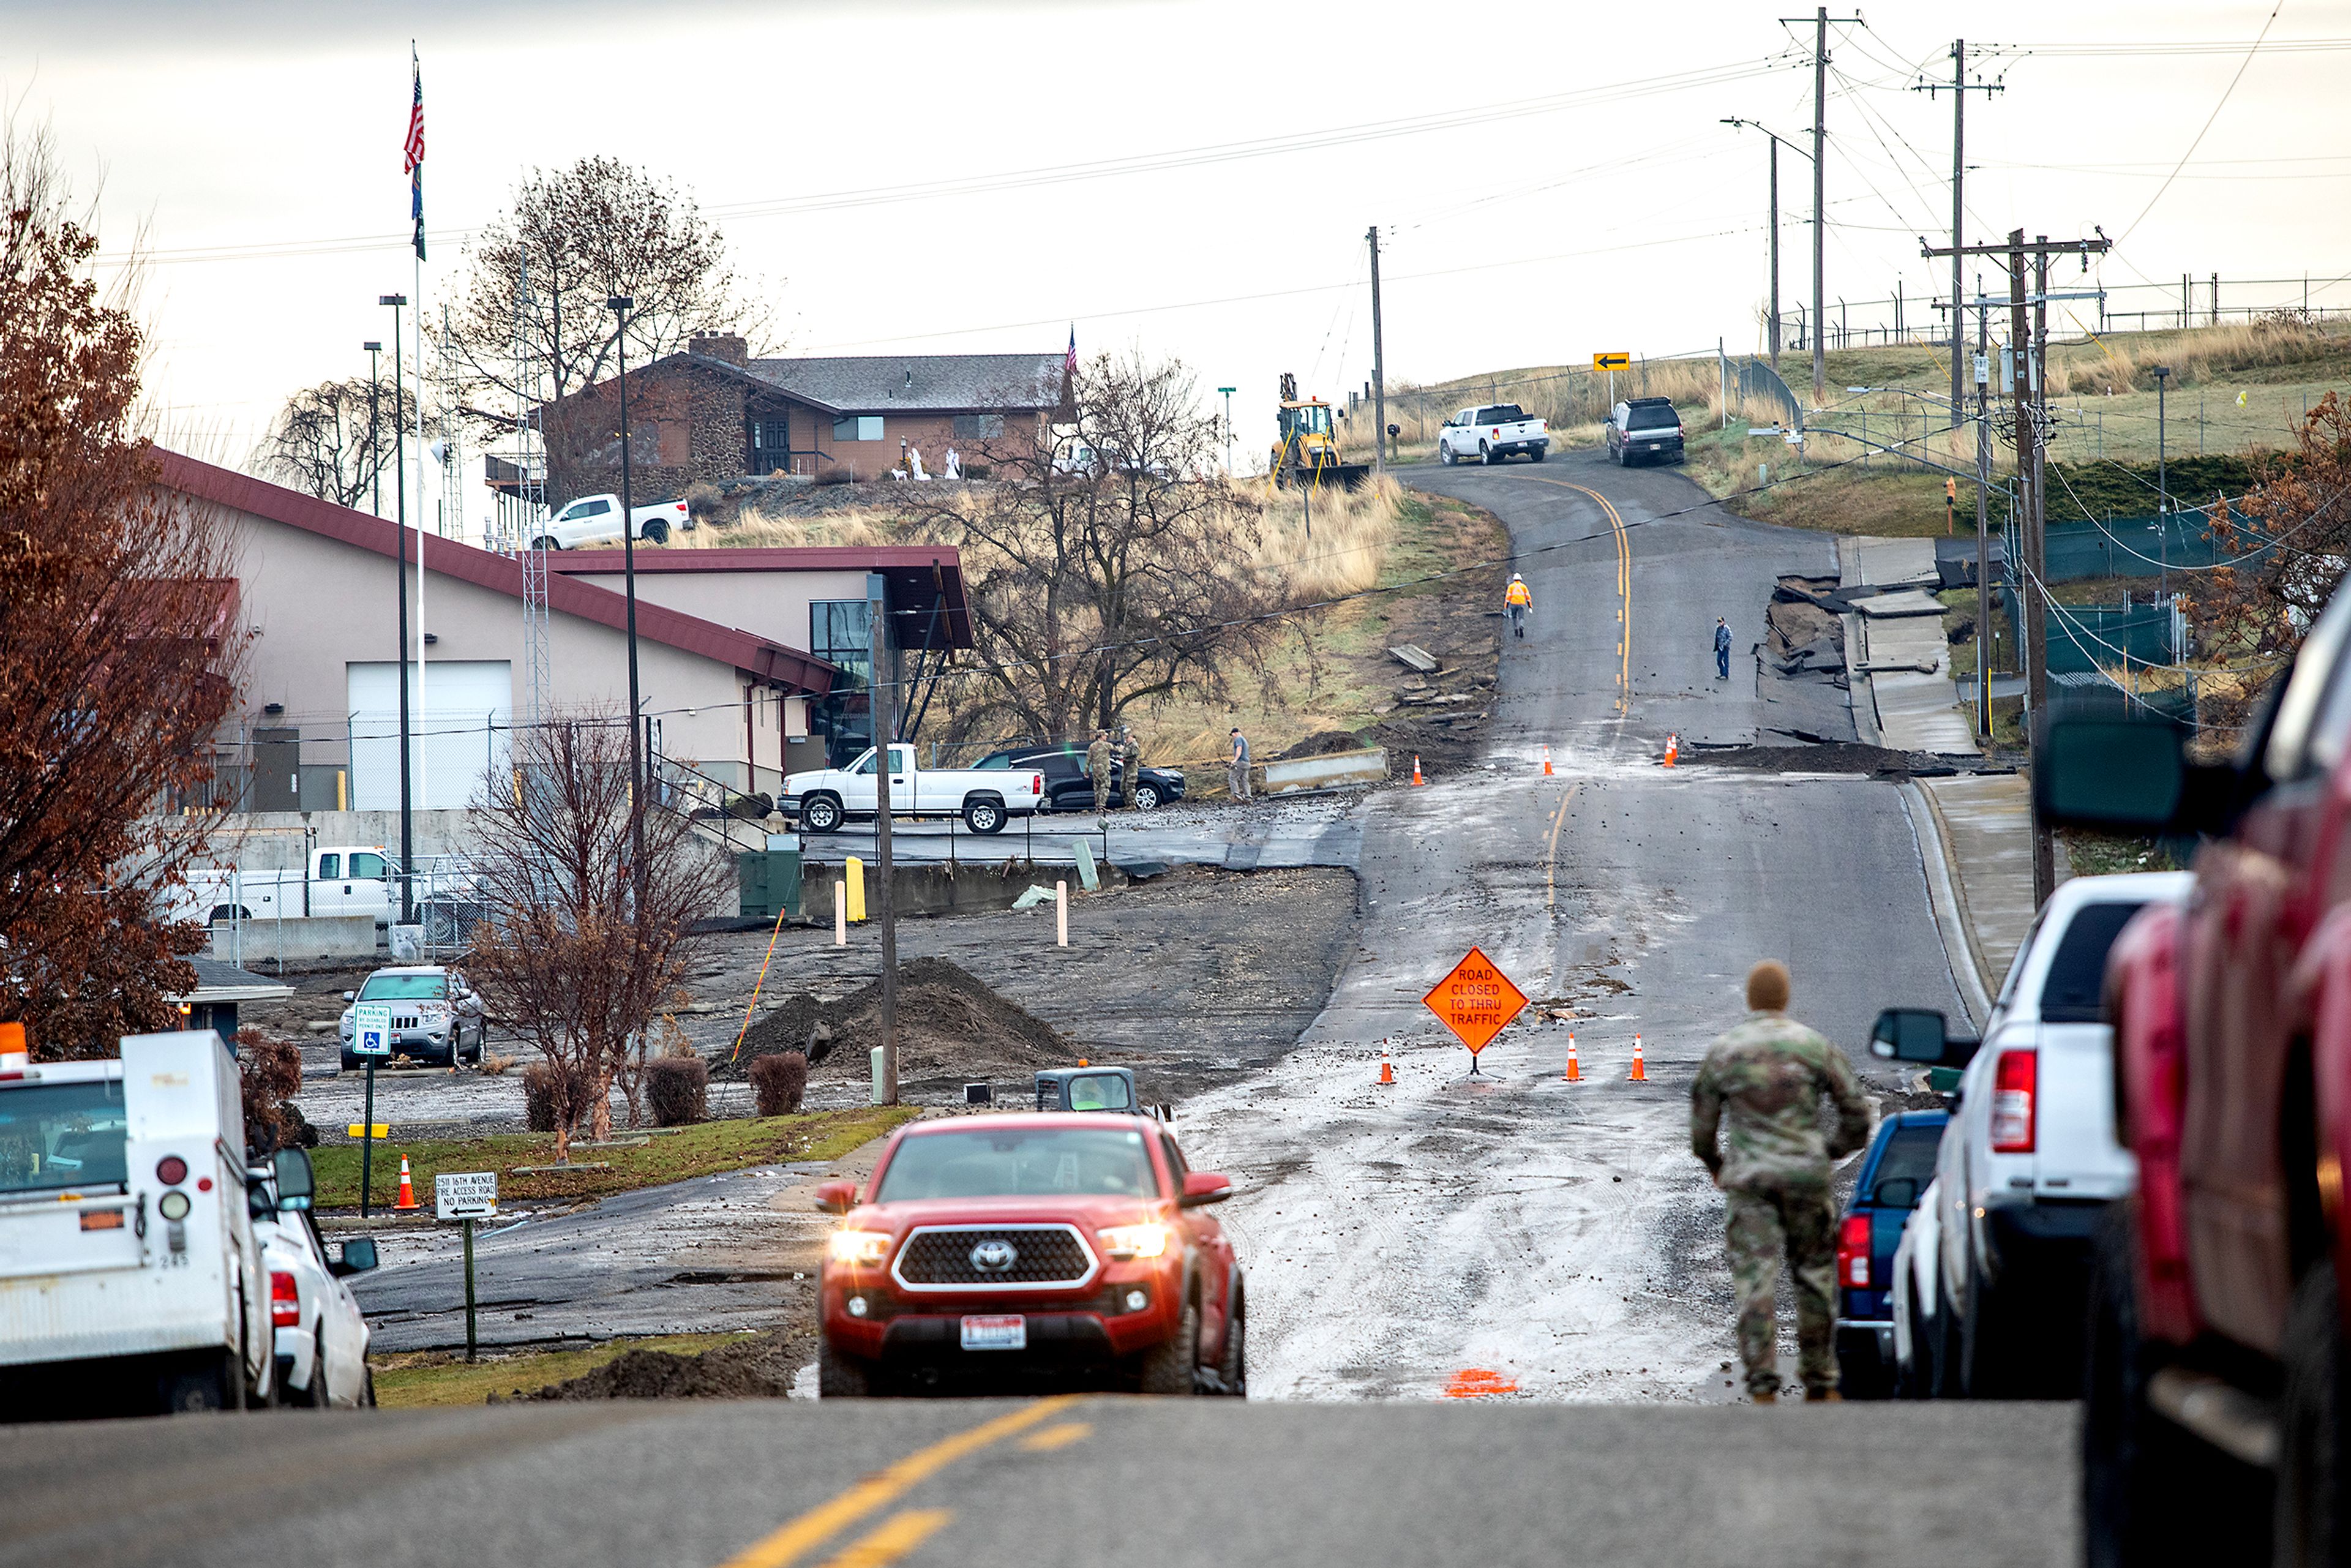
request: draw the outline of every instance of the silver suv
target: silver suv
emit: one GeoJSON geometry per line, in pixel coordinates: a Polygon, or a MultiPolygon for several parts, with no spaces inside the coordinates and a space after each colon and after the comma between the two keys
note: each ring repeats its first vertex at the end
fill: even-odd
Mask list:
{"type": "Polygon", "coordinates": [[[346,1005],[339,1022],[341,1069],[348,1071],[363,1067],[364,1060],[354,1053],[354,1009],[361,1002],[388,1004],[391,1008],[392,1055],[454,1065],[460,1060],[479,1063],[483,1054],[486,1032],[486,1011],[482,998],[459,970],[446,965],[391,967],[375,970],[358,991],[343,993],[346,1005]]]}
{"type": "Polygon", "coordinates": [[[1681,462],[1684,458],[1684,433],[1680,417],[1669,399],[1653,396],[1616,402],[1605,428],[1606,453],[1622,466],[1630,466],[1636,457],[1657,462],[1681,462]]]}

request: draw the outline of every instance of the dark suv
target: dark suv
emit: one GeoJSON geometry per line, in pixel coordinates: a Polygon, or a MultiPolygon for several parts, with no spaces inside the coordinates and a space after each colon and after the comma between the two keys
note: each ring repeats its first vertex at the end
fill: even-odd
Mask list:
{"type": "MultiPolygon", "coordinates": [[[[977,769],[1032,769],[1044,775],[1046,798],[1041,809],[1050,810],[1078,810],[1095,807],[1093,786],[1085,770],[1085,749],[1066,745],[1031,749],[1008,749],[992,752],[973,765],[977,769]]],[[[1182,771],[1145,766],[1140,768],[1133,803],[1141,810],[1151,810],[1183,799],[1186,788],[1182,771]]],[[[1111,807],[1123,807],[1127,802],[1123,764],[1114,756],[1111,807]]]]}
{"type": "Polygon", "coordinates": [[[1680,418],[1670,399],[1653,397],[1633,399],[1616,403],[1605,428],[1606,452],[1623,466],[1630,466],[1636,457],[1663,462],[1681,462],[1684,457],[1684,433],[1680,418]]]}

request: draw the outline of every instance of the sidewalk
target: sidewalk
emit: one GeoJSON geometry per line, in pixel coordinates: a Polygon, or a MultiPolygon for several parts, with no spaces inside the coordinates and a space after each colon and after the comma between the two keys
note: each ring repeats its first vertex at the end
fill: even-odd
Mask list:
{"type": "MultiPolygon", "coordinates": [[[[2032,875],[2032,822],[2029,779],[2019,772],[1917,779],[1903,787],[1954,978],[1979,1028],[2036,915],[2032,875]]],[[[1967,710],[1959,702],[1939,615],[1855,615],[1844,616],[1848,673],[1857,729],[1864,739],[1894,749],[1954,756],[1979,754],[1967,710]]],[[[1838,541],[1842,585],[1930,583],[1935,574],[1932,540],[1848,537],[1838,541]]]]}

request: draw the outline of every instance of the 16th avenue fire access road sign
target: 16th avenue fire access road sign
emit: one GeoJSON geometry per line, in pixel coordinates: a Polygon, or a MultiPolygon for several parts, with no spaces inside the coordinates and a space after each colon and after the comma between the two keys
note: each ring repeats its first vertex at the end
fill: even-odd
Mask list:
{"type": "Polygon", "coordinates": [[[1475,1056],[1526,1006],[1528,998],[1479,947],[1473,946],[1453,970],[1424,997],[1423,1001],[1475,1056]]]}

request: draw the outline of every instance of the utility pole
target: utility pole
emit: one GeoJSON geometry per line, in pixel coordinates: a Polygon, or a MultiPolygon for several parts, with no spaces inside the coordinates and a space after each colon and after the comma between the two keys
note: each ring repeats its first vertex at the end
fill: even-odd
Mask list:
{"type": "Polygon", "coordinates": [[[875,747],[877,906],[880,928],[881,965],[882,1103],[899,1103],[897,1061],[897,1005],[898,979],[895,940],[891,793],[894,727],[890,721],[890,697],[893,688],[887,674],[888,632],[886,580],[879,573],[868,573],[868,603],[871,640],[869,686],[869,709],[875,747]]]}
{"type": "Polygon", "coordinates": [[[1373,347],[1374,350],[1374,473],[1384,475],[1385,470],[1386,424],[1384,413],[1384,384],[1379,267],[1380,251],[1377,226],[1367,229],[1370,261],[1373,347]]]}
{"type": "Polygon", "coordinates": [[[636,528],[632,514],[632,492],[625,372],[625,331],[627,313],[633,308],[632,297],[613,296],[605,303],[616,315],[617,387],[622,466],[621,520],[622,528],[629,700],[632,883],[637,915],[642,919],[646,886],[643,817],[646,783],[639,668],[633,546],[636,528]]]}
{"type": "Polygon", "coordinates": [[[1230,408],[1230,399],[1236,388],[1228,386],[1222,386],[1216,389],[1224,400],[1224,444],[1226,447],[1228,476],[1231,476],[1233,470],[1233,431],[1230,408]]]}
{"type": "Polygon", "coordinates": [[[1824,260],[1824,122],[1827,9],[1824,5],[1816,10],[1815,74],[1815,113],[1813,151],[1814,209],[1813,247],[1813,406],[1825,405],[1824,260]]]}
{"type": "MultiPolygon", "coordinates": [[[[1987,314],[1979,282],[1977,303],[1977,340],[1974,366],[1977,470],[1976,515],[1977,542],[1977,660],[1979,667],[1978,737],[1988,752],[1991,739],[1991,592],[1988,538],[1988,503],[1991,458],[1989,395],[1990,374],[1987,314]]],[[[1953,303],[1955,317],[1960,304],[1955,295],[1953,303]]]]}
{"type": "Polygon", "coordinates": [[[2158,384],[2158,514],[2167,517],[2169,512],[2168,494],[2167,390],[2170,366],[2157,366],[2152,369],[2158,384]]]}
{"type": "MultiPolygon", "coordinates": [[[[1949,51],[1954,68],[1949,87],[1954,95],[1953,150],[1950,241],[1951,251],[1950,340],[1952,351],[1950,387],[1952,428],[1956,431],[1962,417],[1964,390],[1961,371],[1961,344],[1963,340],[1962,263],[1964,205],[1964,106],[1967,91],[1990,93],[2004,90],[2001,82],[1968,84],[1965,79],[1966,49],[1963,39],[1955,39],[1949,51]]],[[[1920,82],[1912,89],[1928,92],[1930,98],[1944,88],[1942,83],[1920,82]]]]}
{"type": "MultiPolygon", "coordinates": [[[[2085,260],[2112,248],[2101,229],[2097,239],[2052,242],[2042,235],[2028,246],[2022,228],[2011,230],[2004,245],[1949,247],[1962,255],[2004,256],[2010,274],[2011,346],[2015,366],[2016,465],[2023,559],[2018,569],[2018,588],[2022,596],[2027,710],[2037,731],[2048,713],[2045,630],[2045,380],[2044,371],[2048,262],[2053,253],[2076,253],[2085,260]],[[2029,256],[2035,269],[2030,294],[2025,272],[2029,256]]],[[[2036,908],[2054,889],[2053,835],[2036,816],[2032,855],[2036,908]]],[[[1922,244],[1922,254],[1932,258],[1949,253],[1922,244]]]]}

